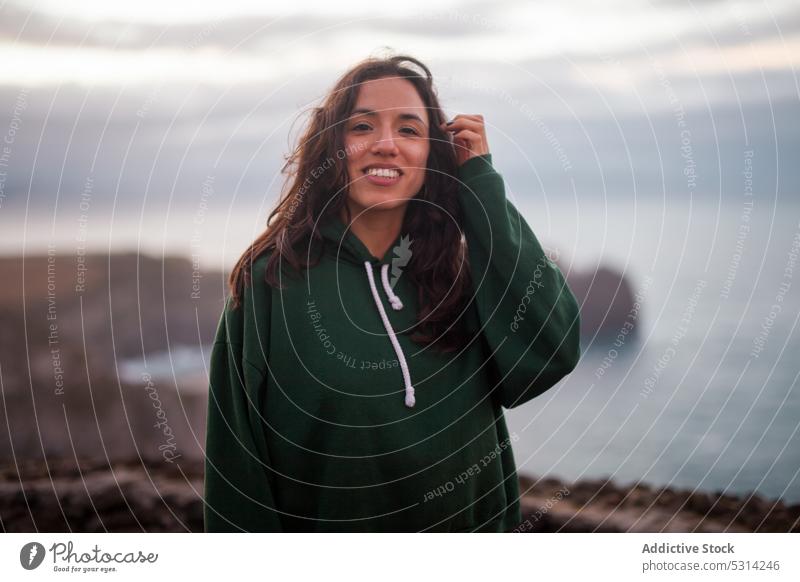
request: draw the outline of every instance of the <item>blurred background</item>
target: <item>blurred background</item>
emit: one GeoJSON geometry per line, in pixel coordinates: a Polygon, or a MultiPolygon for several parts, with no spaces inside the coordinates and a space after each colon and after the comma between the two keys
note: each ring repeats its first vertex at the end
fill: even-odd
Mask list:
{"type": "Polygon", "coordinates": [[[51,1],[0,4],[0,342],[0,526],[5,531],[196,531],[202,529],[202,468],[209,346],[223,305],[226,271],[263,228],[284,182],[279,170],[305,120],[303,112],[317,104],[338,76],[359,60],[391,51],[413,55],[431,67],[447,115],[483,113],[495,166],[505,177],[508,194],[545,246],[553,251],[582,307],[583,362],[568,378],[529,404],[506,412],[523,487],[529,531],[797,531],[800,520],[800,334],[797,327],[800,310],[800,6],[792,0],[551,2],[405,1],[401,8],[352,2],[308,2],[295,6],[253,2],[51,1]]]}

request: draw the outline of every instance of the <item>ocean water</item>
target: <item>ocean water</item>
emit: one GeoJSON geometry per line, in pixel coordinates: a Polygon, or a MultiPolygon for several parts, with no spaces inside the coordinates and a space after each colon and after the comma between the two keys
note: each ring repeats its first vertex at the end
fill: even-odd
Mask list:
{"type": "Polygon", "coordinates": [[[548,216],[523,203],[520,207],[539,237],[571,252],[569,268],[592,271],[599,263],[609,263],[625,273],[643,302],[638,317],[642,332],[635,341],[628,337],[618,345],[598,338],[585,338],[582,361],[573,373],[545,394],[507,413],[510,430],[521,437],[513,448],[520,473],[569,479],[613,477],[616,481],[741,494],[754,491],[772,498],[800,502],[800,388],[797,383],[800,372],[800,204],[756,200],[749,213],[744,198],[721,206],[708,203],[616,203],[607,208],[558,204],[548,216]]]}

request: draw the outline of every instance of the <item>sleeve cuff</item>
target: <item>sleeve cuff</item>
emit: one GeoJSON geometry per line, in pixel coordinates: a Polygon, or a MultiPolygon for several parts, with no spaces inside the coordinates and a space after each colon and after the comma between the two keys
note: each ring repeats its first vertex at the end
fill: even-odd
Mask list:
{"type": "Polygon", "coordinates": [[[458,171],[458,175],[459,179],[465,182],[480,176],[496,173],[492,163],[492,154],[488,153],[481,155],[472,157],[459,166],[458,171]]]}

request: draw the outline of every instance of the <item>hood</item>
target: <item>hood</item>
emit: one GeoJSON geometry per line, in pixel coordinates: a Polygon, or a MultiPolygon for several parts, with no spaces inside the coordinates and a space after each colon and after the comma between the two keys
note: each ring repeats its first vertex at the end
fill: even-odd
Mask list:
{"type": "Polygon", "coordinates": [[[389,339],[393,345],[403,376],[405,399],[406,406],[413,407],[415,403],[414,388],[411,381],[409,368],[403,352],[386,312],[383,300],[376,284],[374,269],[379,270],[383,291],[392,308],[398,311],[404,308],[402,301],[394,292],[389,282],[389,269],[393,260],[393,249],[400,244],[402,233],[400,233],[382,258],[375,257],[364,244],[338,216],[334,215],[318,227],[325,242],[324,252],[338,260],[362,266],[366,280],[370,287],[376,309],[380,316],[389,339]]]}
{"type": "Polygon", "coordinates": [[[326,252],[330,253],[341,261],[361,265],[367,261],[377,268],[385,264],[392,265],[392,250],[400,244],[402,233],[399,234],[387,251],[384,257],[380,258],[374,256],[363,243],[341,219],[338,215],[334,215],[318,226],[319,232],[326,241],[326,252]]]}

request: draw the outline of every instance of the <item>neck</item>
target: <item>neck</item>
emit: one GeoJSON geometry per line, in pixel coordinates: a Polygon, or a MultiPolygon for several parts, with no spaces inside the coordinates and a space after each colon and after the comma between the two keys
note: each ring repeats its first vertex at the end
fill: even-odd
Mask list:
{"type": "MultiPolygon", "coordinates": [[[[406,204],[401,207],[385,211],[367,211],[360,214],[351,209],[351,216],[356,217],[350,225],[351,230],[367,248],[373,256],[382,259],[400,233],[406,209],[406,204]]],[[[341,217],[343,223],[348,224],[343,207],[341,217]]]]}

